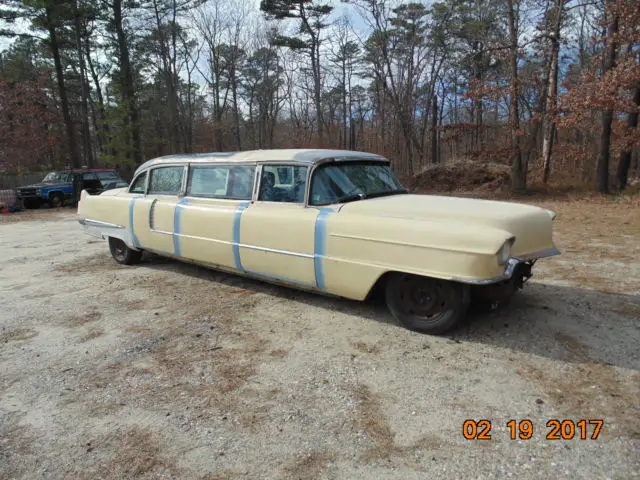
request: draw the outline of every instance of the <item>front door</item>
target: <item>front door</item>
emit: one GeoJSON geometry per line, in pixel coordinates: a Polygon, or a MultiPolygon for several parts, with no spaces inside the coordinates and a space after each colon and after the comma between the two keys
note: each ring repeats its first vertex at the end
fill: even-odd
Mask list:
{"type": "Polygon", "coordinates": [[[234,239],[234,246],[237,250],[239,258],[239,270],[278,280],[312,287],[316,286],[314,262],[315,246],[315,225],[319,210],[304,207],[304,195],[306,180],[307,166],[291,165],[263,165],[261,173],[260,186],[257,201],[247,206],[238,216],[237,234],[234,239]]]}
{"type": "Polygon", "coordinates": [[[140,248],[151,250],[166,254],[179,256],[179,246],[174,231],[176,212],[176,206],[179,200],[178,196],[182,190],[182,183],[186,166],[168,166],[166,167],[157,167],[151,170],[146,195],[132,198],[130,213],[134,242],[140,248]]]}

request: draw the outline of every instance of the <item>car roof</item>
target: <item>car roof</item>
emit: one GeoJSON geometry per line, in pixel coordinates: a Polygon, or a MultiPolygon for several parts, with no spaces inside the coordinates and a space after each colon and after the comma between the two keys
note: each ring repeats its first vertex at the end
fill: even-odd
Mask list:
{"type": "Polygon", "coordinates": [[[270,162],[287,162],[305,164],[314,164],[327,159],[333,159],[344,161],[365,160],[390,161],[386,158],[376,154],[364,152],[347,150],[317,149],[270,149],[268,150],[256,150],[232,152],[219,152],[169,155],[151,159],[144,163],[136,170],[135,174],[154,166],[165,164],[181,163],[185,162],[192,163],[210,163],[255,162],[259,163],[270,162]]]}

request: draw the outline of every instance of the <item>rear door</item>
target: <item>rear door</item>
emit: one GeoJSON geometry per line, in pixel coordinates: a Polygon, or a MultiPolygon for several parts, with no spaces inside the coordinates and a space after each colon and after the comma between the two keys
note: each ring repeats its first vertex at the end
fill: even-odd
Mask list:
{"type": "Polygon", "coordinates": [[[175,232],[179,242],[179,250],[182,257],[217,266],[241,270],[240,266],[237,239],[239,233],[240,217],[252,198],[256,165],[247,163],[238,165],[210,164],[191,165],[186,190],[186,196],[179,202],[176,212],[175,232]]]}

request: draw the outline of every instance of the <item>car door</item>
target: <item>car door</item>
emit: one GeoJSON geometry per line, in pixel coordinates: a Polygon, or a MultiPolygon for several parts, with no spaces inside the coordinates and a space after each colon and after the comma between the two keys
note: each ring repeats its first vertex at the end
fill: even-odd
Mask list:
{"type": "Polygon", "coordinates": [[[179,195],[183,189],[183,182],[186,165],[156,167],[150,170],[146,194],[142,196],[134,196],[131,201],[130,208],[130,221],[134,238],[140,248],[151,250],[170,255],[179,255],[180,253],[174,233],[175,211],[179,200],[179,195]]]}
{"type": "Polygon", "coordinates": [[[182,257],[220,267],[240,270],[237,242],[235,243],[240,217],[252,198],[256,165],[251,163],[236,165],[214,164],[191,165],[187,182],[186,195],[178,204],[176,212],[175,231],[179,244],[179,250],[182,257]]]}
{"type": "Polygon", "coordinates": [[[308,167],[304,165],[290,165],[266,164],[261,166],[260,177],[260,185],[256,201],[248,205],[239,213],[234,230],[238,232],[233,242],[237,246],[239,259],[238,268],[243,271],[278,280],[312,287],[316,286],[314,263],[315,243],[315,225],[319,210],[305,207],[304,198],[308,167]]]}

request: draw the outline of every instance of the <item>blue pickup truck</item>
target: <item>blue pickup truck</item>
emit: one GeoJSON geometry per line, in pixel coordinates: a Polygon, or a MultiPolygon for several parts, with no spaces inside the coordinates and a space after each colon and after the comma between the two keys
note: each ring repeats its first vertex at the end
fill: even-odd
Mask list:
{"type": "Polygon", "coordinates": [[[129,186],[113,169],[83,169],[81,170],[67,170],[51,172],[45,176],[41,183],[19,187],[16,191],[17,199],[22,201],[26,209],[39,208],[42,204],[47,203],[52,207],[62,206],[67,201],[77,201],[81,190],[86,190],[91,194],[98,194],[105,190],[129,186]]]}

